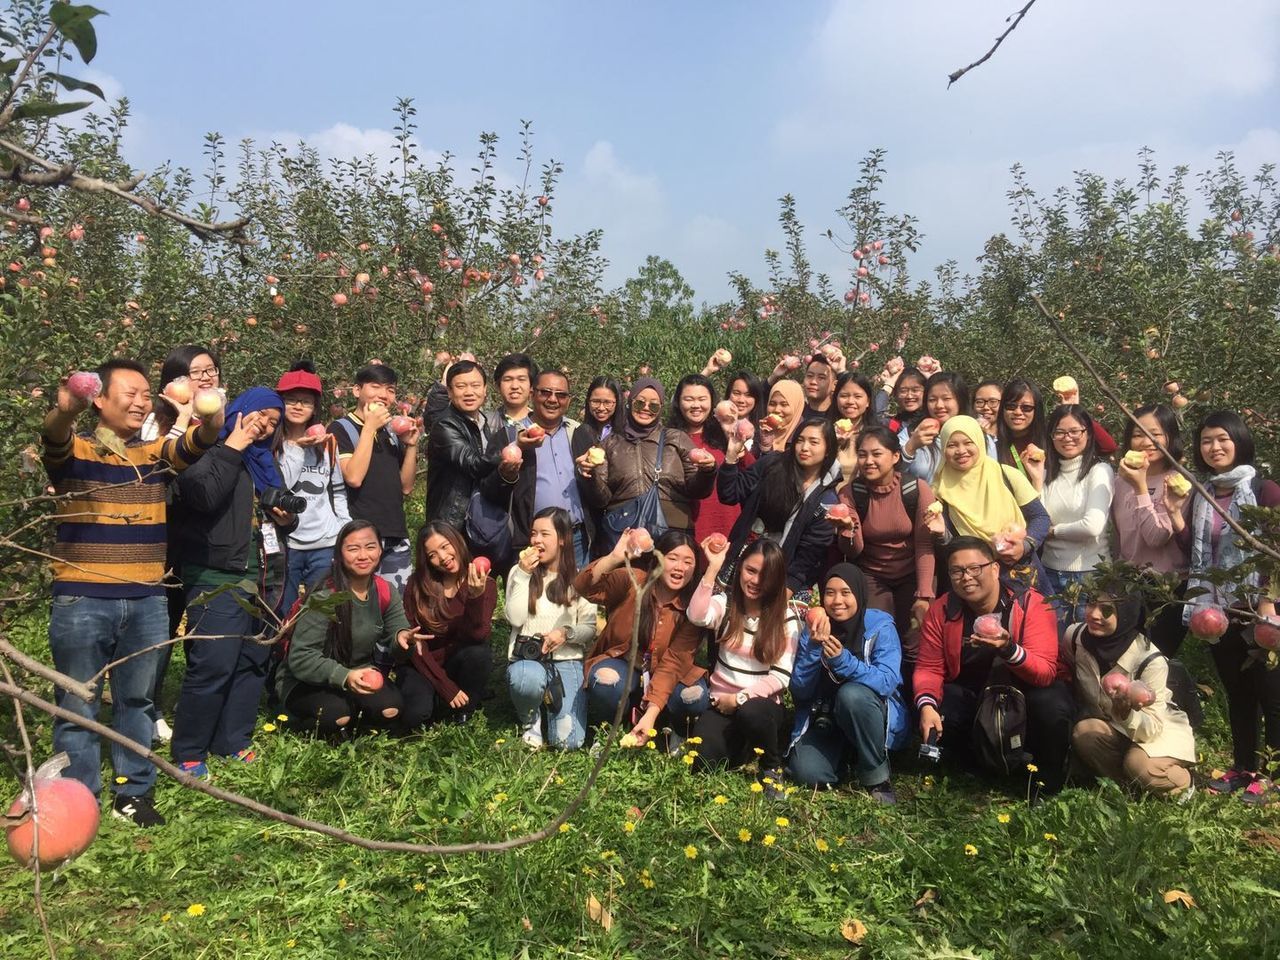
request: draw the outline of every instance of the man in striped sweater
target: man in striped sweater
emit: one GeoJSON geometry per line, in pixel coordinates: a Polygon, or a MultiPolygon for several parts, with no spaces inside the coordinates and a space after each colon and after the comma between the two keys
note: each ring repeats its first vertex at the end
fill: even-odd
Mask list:
{"type": "MultiPolygon", "coordinates": [[[[143,441],[137,436],[153,406],[145,368],[132,360],[114,359],[97,368],[103,388],[91,401],[77,397],[64,385],[59,388],[56,407],[46,416],[42,429],[43,461],[57,494],[66,497],[57,502],[58,526],[53,565],[54,584],[49,636],[55,668],[77,680],[88,681],[110,663],[169,639],[164,584],[166,548],[166,487],[172,473],[186,468],[217,442],[223,422],[221,411],[179,437],[143,441]],[[88,433],[75,434],[76,421],[91,405],[98,421],[88,433]]],[[[154,725],[152,690],[159,652],[152,651],[111,668],[113,729],[137,742],[150,744],[154,725]]],[[[115,746],[112,751],[114,782],[113,815],[143,827],[164,824],[151,799],[156,767],[137,755],[115,746]]],[[[68,773],[97,793],[101,787],[101,760],[97,735],[69,721],[55,720],[53,734],[54,750],[66,752],[72,761],[68,773]]],[[[95,718],[99,707],[58,689],[58,705],[87,718],[95,718]]]]}

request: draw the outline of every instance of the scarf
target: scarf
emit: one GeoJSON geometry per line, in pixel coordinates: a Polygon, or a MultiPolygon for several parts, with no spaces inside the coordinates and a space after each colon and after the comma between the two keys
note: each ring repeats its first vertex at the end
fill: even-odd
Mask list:
{"type": "Polygon", "coordinates": [[[822,579],[822,589],[824,593],[829,582],[837,579],[843,581],[852,591],[856,600],[857,611],[853,617],[845,621],[830,620],[831,633],[840,640],[843,646],[858,658],[862,658],[864,646],[864,624],[867,601],[867,591],[865,578],[861,570],[851,563],[843,562],[833,566],[822,579]]]}
{"type": "MultiPolygon", "coordinates": [[[[950,520],[958,535],[975,537],[989,542],[1007,527],[1023,525],[1024,521],[1018,498],[1006,483],[1004,468],[987,453],[987,437],[974,417],[962,415],[950,417],[942,427],[939,444],[943,453],[932,484],[934,494],[947,505],[950,520]],[[964,472],[951,467],[944,454],[948,440],[958,432],[970,438],[976,447],[977,462],[964,472]]],[[[1017,475],[1022,484],[1029,488],[1033,495],[1026,500],[1034,499],[1034,490],[1025,479],[1017,475]]]]}
{"type": "Polygon", "coordinates": [[[1116,608],[1117,624],[1115,631],[1107,636],[1094,636],[1085,627],[1081,634],[1081,644],[1097,661],[1100,674],[1104,675],[1112,670],[1118,660],[1130,647],[1135,637],[1139,635],[1142,622],[1142,601],[1138,595],[1115,599],[1114,603],[1116,608]]]}
{"type": "MultiPolygon", "coordinates": [[[[243,451],[242,459],[253,480],[255,491],[259,494],[272,487],[282,487],[283,483],[272,452],[272,438],[268,436],[254,442],[243,451]]],[[[274,409],[279,411],[283,419],[283,402],[276,392],[265,386],[256,386],[248,389],[227,404],[224,425],[219,436],[224,441],[234,429],[238,415],[274,409]]]]}
{"type": "MultiPolygon", "coordinates": [[[[1237,600],[1240,587],[1258,588],[1259,576],[1257,572],[1250,573],[1240,585],[1219,587],[1198,576],[1212,568],[1229,569],[1243,562],[1246,555],[1236,535],[1224,524],[1219,537],[1215,556],[1212,539],[1215,511],[1205,498],[1196,496],[1192,513],[1192,544],[1188,588],[1201,587],[1208,591],[1195,597],[1183,610],[1183,623],[1188,624],[1195,610],[1211,605],[1225,607],[1237,600]]],[[[1257,473],[1253,466],[1243,464],[1210,478],[1208,485],[1214,488],[1233,487],[1232,497],[1226,511],[1232,519],[1239,520],[1243,506],[1257,506],[1257,501],[1252,482],[1257,473]]]]}
{"type": "Polygon", "coordinates": [[[786,420],[775,434],[773,450],[784,450],[789,447],[792,439],[804,418],[804,412],[806,404],[803,389],[798,382],[783,379],[777,382],[772,388],[769,395],[771,400],[774,394],[779,394],[787,400],[791,411],[790,418],[786,420]]]}
{"type": "Polygon", "coordinates": [[[660,410],[652,423],[647,426],[641,426],[634,419],[630,406],[630,401],[636,398],[644,389],[653,389],[657,394],[660,406],[665,406],[665,391],[660,382],[650,377],[642,377],[633,384],[628,402],[627,413],[627,421],[623,432],[627,441],[633,444],[638,443],[650,436],[662,423],[662,414],[660,410]]]}

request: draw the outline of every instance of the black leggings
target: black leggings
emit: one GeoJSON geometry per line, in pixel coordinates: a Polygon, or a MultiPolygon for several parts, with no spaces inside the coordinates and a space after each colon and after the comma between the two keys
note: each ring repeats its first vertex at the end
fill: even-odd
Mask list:
{"type": "Polygon", "coordinates": [[[761,770],[782,769],[784,753],[783,745],[787,730],[787,715],[784,706],[768,698],[754,697],[736,709],[732,715],[727,716],[711,708],[699,715],[693,726],[692,736],[701,738],[695,763],[699,770],[716,767],[739,767],[755,759],[755,748],[764,751],[759,756],[761,770]]]}
{"type": "Polygon", "coordinates": [[[1233,767],[1246,771],[1262,771],[1266,765],[1258,750],[1260,727],[1265,722],[1265,745],[1273,753],[1280,753],[1280,669],[1269,670],[1265,664],[1249,657],[1250,647],[1243,635],[1244,627],[1233,620],[1225,634],[1209,649],[1226,695],[1228,719],[1232,738],[1233,767]]]}
{"type": "Polygon", "coordinates": [[[468,704],[456,712],[435,690],[428,679],[412,666],[406,665],[397,669],[397,683],[404,697],[403,725],[410,730],[454,713],[464,717],[479,709],[493,666],[493,653],[487,643],[463,646],[444,661],[444,671],[468,697],[468,704]]]}
{"type": "Polygon", "coordinates": [[[386,728],[397,725],[404,710],[404,699],[400,689],[388,683],[373,693],[361,694],[327,685],[319,686],[299,682],[290,692],[285,702],[291,728],[301,731],[310,731],[321,737],[329,737],[344,729],[352,730],[365,726],[386,728]],[[394,715],[387,717],[383,711],[395,710],[394,715]]]}

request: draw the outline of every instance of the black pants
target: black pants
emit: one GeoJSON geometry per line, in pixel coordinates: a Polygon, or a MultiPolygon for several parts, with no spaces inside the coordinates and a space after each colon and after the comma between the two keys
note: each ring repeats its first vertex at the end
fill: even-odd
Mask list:
{"type": "Polygon", "coordinates": [[[761,770],[782,768],[784,756],[783,746],[787,732],[787,716],[785,708],[771,699],[758,697],[750,699],[728,716],[709,708],[699,716],[693,726],[692,736],[701,738],[695,763],[699,769],[741,766],[756,758],[755,748],[764,751],[759,756],[761,770]]]}
{"type": "MultiPolygon", "coordinates": [[[[1027,709],[1027,749],[1038,769],[1031,780],[1045,784],[1039,791],[1051,794],[1060,790],[1065,780],[1075,713],[1075,706],[1070,690],[1064,682],[1056,680],[1047,687],[1019,686],[1025,698],[1027,709]]],[[[974,724],[982,692],[955,684],[944,684],[942,711],[943,725],[942,745],[944,759],[957,762],[972,769],[976,766],[973,744],[974,724]]]]}
{"type": "Polygon", "coordinates": [[[404,711],[404,698],[400,689],[388,683],[372,694],[361,694],[327,685],[323,686],[299,683],[290,692],[285,702],[291,728],[300,731],[308,731],[322,737],[331,737],[343,729],[351,731],[364,727],[390,728],[399,725],[404,711]],[[382,711],[396,710],[396,716],[386,717],[382,711]],[[339,726],[338,719],[347,718],[347,722],[339,726]]]}
{"type": "Polygon", "coordinates": [[[397,669],[397,683],[404,695],[404,724],[412,729],[455,713],[465,717],[479,709],[493,666],[493,654],[487,643],[463,646],[444,661],[444,671],[468,697],[468,705],[455,712],[446,700],[439,696],[427,678],[411,665],[397,669]]]}
{"type": "Polygon", "coordinates": [[[1269,671],[1264,663],[1249,657],[1250,647],[1243,634],[1243,626],[1233,621],[1217,644],[1210,646],[1210,652],[1226,695],[1228,719],[1232,737],[1233,767],[1247,771],[1262,771],[1266,766],[1258,748],[1260,728],[1265,722],[1265,744],[1269,751],[1280,754],[1280,669],[1269,671]]]}
{"type": "MultiPolygon", "coordinates": [[[[1175,657],[1187,634],[1187,628],[1183,625],[1182,618],[1184,607],[1179,603],[1171,603],[1163,607],[1155,618],[1146,623],[1146,635],[1157,648],[1168,657],[1175,657]]],[[[1187,584],[1184,580],[1175,590],[1175,596],[1180,600],[1184,597],[1187,584]]],[[[1149,616],[1149,611],[1144,609],[1144,623],[1149,616]]]]}

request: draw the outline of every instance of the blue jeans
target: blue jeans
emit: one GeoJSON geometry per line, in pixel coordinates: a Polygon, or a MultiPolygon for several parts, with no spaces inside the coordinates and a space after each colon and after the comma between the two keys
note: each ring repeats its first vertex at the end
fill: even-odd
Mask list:
{"type": "MultiPolygon", "coordinates": [[[[606,658],[593,665],[587,684],[588,713],[592,723],[611,721],[623,694],[622,683],[627,671],[627,660],[620,658],[606,658]],[[599,677],[600,670],[610,669],[617,672],[618,680],[611,682],[602,681],[599,677]]],[[[672,721],[685,722],[708,709],[710,702],[709,688],[705,679],[689,686],[678,682],[665,706],[665,711],[672,721]]],[[[637,707],[641,699],[641,670],[638,664],[633,676],[629,697],[632,708],[637,707]]],[[[628,718],[624,715],[624,724],[628,723],[628,718]]]]}
{"type": "MultiPolygon", "coordinates": [[[[559,676],[565,690],[560,712],[547,715],[547,740],[551,745],[568,749],[578,749],[584,744],[586,729],[586,692],[583,686],[583,662],[579,660],[554,660],[549,664],[559,676]]],[[[520,725],[526,726],[540,719],[544,693],[549,678],[546,665],[540,662],[518,659],[508,664],[507,677],[509,691],[520,725]]]]}
{"type": "MultiPolygon", "coordinates": [[[[1066,594],[1069,587],[1082,583],[1088,574],[1084,571],[1062,571],[1044,567],[1045,578],[1044,589],[1039,592],[1047,596],[1054,594],[1066,594]]],[[[1060,624],[1083,622],[1085,605],[1082,601],[1072,604],[1068,598],[1064,596],[1049,601],[1056,611],[1060,624]]]]}
{"type": "Polygon", "coordinates": [[[838,687],[829,713],[811,718],[808,727],[792,749],[789,763],[792,776],[799,782],[812,785],[834,784],[841,781],[849,771],[861,786],[870,787],[889,780],[890,772],[886,740],[888,716],[886,701],[866,685],[848,680],[838,687]]]}
{"type": "Polygon", "coordinates": [[[286,617],[299,595],[299,588],[303,585],[312,585],[330,572],[332,565],[333,547],[311,549],[289,549],[287,556],[287,565],[281,601],[277,611],[282,618],[286,617]]]}
{"type": "Polygon", "coordinates": [[[193,601],[208,589],[194,586],[188,589],[187,635],[218,635],[218,639],[191,640],[188,649],[186,670],[175,713],[171,749],[175,762],[204,761],[210,753],[229,757],[251,745],[259,701],[265,684],[271,647],[248,640],[255,632],[257,620],[236,602],[236,594],[247,600],[247,595],[235,589],[218,594],[205,604],[195,605],[193,601]]]}
{"type": "MultiPolygon", "coordinates": [[[[85,682],[110,662],[169,639],[167,605],[163,595],[131,599],[106,599],[60,595],[53,598],[49,630],[50,647],[56,670],[85,682]]],[[[114,667],[110,673],[113,730],[145,746],[150,746],[155,718],[152,691],[159,659],[157,650],[114,667]]],[[[55,719],[53,726],[53,750],[67,753],[72,763],[66,773],[97,794],[101,788],[101,756],[97,735],[67,720],[55,719]]],[[[157,771],[149,761],[115,744],[111,749],[114,774],[127,782],[112,787],[116,794],[136,797],[152,790],[157,771]]],[[[57,705],[87,719],[97,719],[100,702],[89,703],[60,689],[54,689],[57,705]]]]}
{"type": "Polygon", "coordinates": [[[574,529],[574,542],[575,562],[578,570],[582,570],[590,561],[586,531],[584,526],[580,525],[574,529]]]}

